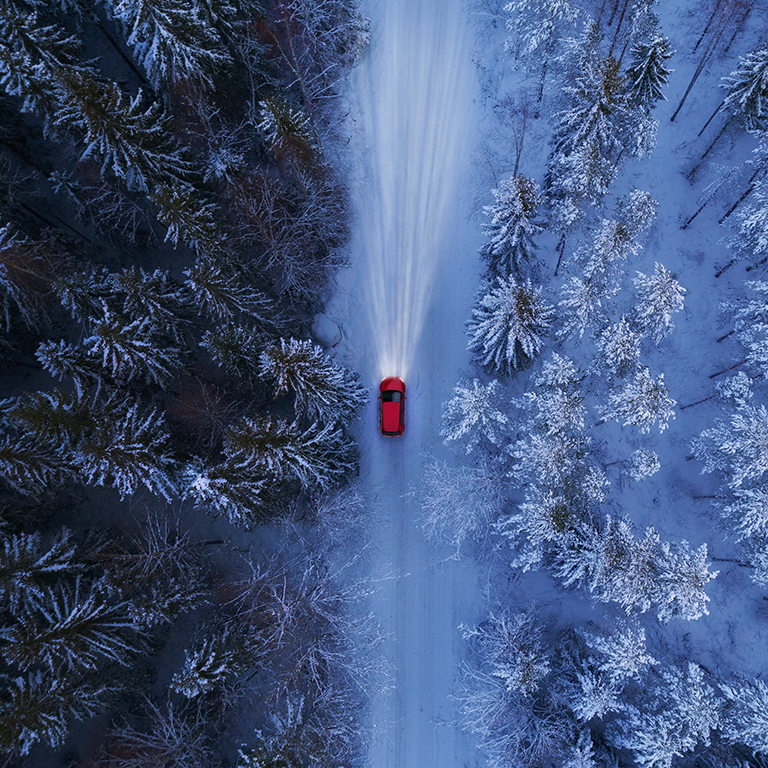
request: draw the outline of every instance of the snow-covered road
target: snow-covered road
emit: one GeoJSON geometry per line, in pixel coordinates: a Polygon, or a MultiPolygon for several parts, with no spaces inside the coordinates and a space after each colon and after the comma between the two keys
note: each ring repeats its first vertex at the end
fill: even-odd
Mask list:
{"type": "Polygon", "coordinates": [[[429,453],[447,457],[439,436],[441,408],[468,362],[464,327],[478,279],[478,226],[469,217],[470,160],[479,125],[477,85],[470,47],[470,35],[462,0],[370,0],[363,9],[372,20],[372,45],[356,71],[351,101],[357,178],[355,190],[356,217],[348,316],[340,355],[360,371],[373,396],[360,431],[362,481],[377,500],[374,577],[380,579],[376,609],[390,639],[386,649],[394,687],[377,695],[373,709],[375,734],[369,761],[374,768],[424,768],[474,765],[478,758],[470,739],[455,724],[454,694],[463,648],[458,625],[478,620],[481,604],[476,568],[466,561],[435,562],[442,556],[427,545],[418,522],[419,504],[412,494],[418,487],[429,453]],[[379,380],[385,375],[401,375],[407,383],[407,424],[405,437],[393,440],[378,436],[375,402],[379,380]]]}

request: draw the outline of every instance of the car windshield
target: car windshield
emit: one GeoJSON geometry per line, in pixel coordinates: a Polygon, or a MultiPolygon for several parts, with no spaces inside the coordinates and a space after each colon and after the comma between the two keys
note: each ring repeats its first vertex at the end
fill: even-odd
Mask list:
{"type": "Polygon", "coordinates": [[[401,398],[401,392],[389,390],[382,393],[382,402],[400,402],[401,398]]]}

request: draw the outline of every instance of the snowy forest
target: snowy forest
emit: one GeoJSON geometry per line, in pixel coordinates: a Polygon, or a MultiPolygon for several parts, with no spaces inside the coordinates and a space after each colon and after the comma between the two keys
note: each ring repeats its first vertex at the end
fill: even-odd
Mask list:
{"type": "Polygon", "coordinates": [[[467,657],[456,692],[459,723],[476,736],[492,767],[642,768],[765,768],[768,751],[768,686],[765,681],[768,566],[767,442],[768,256],[768,8],[764,2],[713,0],[704,4],[647,1],[471,0],[478,38],[478,69],[491,115],[474,158],[492,188],[476,197],[482,232],[483,279],[465,326],[473,363],[444,405],[441,435],[459,462],[433,460],[421,491],[425,534],[460,557],[475,551],[489,562],[487,619],[462,629],[467,657]]]}
{"type": "Polygon", "coordinates": [[[345,651],[360,623],[350,619],[351,587],[341,587],[321,548],[287,532],[286,521],[325,519],[314,534],[321,541],[337,506],[359,510],[359,499],[333,495],[357,470],[357,450],[348,426],[367,395],[357,376],[333,361],[309,335],[348,240],[347,192],[340,164],[338,97],[344,77],[368,43],[367,23],[350,0],[196,1],[120,2],[4,0],[0,3],[0,274],[2,382],[0,453],[0,744],[3,765],[173,766],[343,764],[361,752],[350,710],[358,705],[361,675],[345,651]],[[258,534],[272,522],[272,536],[258,534]]]}
{"type": "MultiPolygon", "coordinates": [[[[367,766],[376,688],[391,689],[381,651],[388,642],[374,606],[383,582],[407,579],[394,570],[370,577],[381,492],[359,469],[376,433],[372,379],[354,370],[354,318],[341,330],[327,309],[340,295],[338,276],[355,265],[350,136],[358,130],[349,76],[377,43],[367,3],[354,0],[0,0],[0,356],[0,765],[10,768],[294,768],[367,766]]],[[[408,495],[420,512],[418,535],[431,545],[434,569],[472,560],[483,574],[481,620],[452,627],[463,662],[452,670],[451,719],[429,726],[462,730],[480,749],[455,764],[504,768],[768,768],[768,405],[768,4],[763,0],[465,0],[484,117],[467,151],[473,166],[465,228],[483,238],[480,251],[461,254],[481,275],[460,343],[469,358],[420,451],[434,449],[408,495]]],[[[409,383],[409,420],[428,410],[416,375],[409,383]]],[[[431,301],[453,306],[450,292],[431,301]]]]}

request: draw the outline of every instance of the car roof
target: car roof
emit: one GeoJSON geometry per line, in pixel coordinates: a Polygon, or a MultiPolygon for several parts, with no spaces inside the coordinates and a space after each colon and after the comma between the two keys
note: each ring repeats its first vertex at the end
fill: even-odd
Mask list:
{"type": "Polygon", "coordinates": [[[384,402],[382,405],[382,431],[387,432],[400,432],[400,403],[394,402],[384,402]]]}

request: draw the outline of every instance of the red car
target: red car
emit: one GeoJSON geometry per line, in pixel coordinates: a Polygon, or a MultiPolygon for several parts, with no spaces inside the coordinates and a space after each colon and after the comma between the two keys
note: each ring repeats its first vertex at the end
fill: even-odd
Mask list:
{"type": "Polygon", "coordinates": [[[379,399],[379,427],[382,435],[389,437],[401,436],[404,432],[405,399],[405,383],[400,377],[387,377],[381,382],[379,399]]]}

